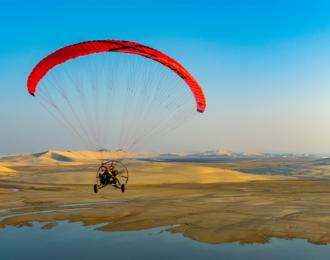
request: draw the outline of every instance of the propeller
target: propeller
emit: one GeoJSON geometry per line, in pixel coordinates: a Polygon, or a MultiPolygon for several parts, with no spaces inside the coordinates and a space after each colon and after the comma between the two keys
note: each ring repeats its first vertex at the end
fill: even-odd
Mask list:
{"type": "Polygon", "coordinates": [[[119,175],[126,174],[126,170],[124,169],[123,169],[119,171],[118,174],[115,175],[118,176],[122,178],[126,178],[128,177],[122,176],[119,175]]]}

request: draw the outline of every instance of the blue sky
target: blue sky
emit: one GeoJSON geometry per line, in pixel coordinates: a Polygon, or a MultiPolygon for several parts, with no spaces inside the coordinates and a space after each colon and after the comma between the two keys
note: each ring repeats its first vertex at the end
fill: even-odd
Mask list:
{"type": "Polygon", "coordinates": [[[199,151],[225,149],[240,152],[303,153],[330,153],[329,99],[330,95],[330,1],[135,1],[0,1],[0,20],[1,24],[0,59],[0,154],[35,152],[47,150],[76,150],[84,148],[63,129],[26,91],[26,81],[33,67],[44,57],[63,46],[87,40],[104,39],[115,39],[135,41],[162,51],[179,62],[193,75],[203,88],[207,101],[207,111],[146,149],[153,150],[184,151],[199,151]]]}

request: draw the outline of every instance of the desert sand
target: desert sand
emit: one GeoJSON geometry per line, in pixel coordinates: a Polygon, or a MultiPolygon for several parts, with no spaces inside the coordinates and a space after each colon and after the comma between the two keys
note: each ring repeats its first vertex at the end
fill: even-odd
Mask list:
{"type": "Polygon", "coordinates": [[[43,229],[50,229],[60,221],[81,222],[85,225],[105,224],[97,229],[103,231],[120,231],[137,230],[174,225],[169,231],[174,233],[179,232],[194,240],[213,244],[238,242],[243,243],[269,243],[273,237],[290,239],[295,238],[307,239],[310,243],[323,245],[330,242],[330,198],[329,194],[330,183],[327,179],[328,171],[328,158],[314,158],[302,161],[298,159],[260,158],[247,161],[234,161],[208,164],[148,161],[140,160],[126,160],[130,176],[125,194],[111,186],[103,188],[96,195],[93,191],[95,176],[99,163],[85,154],[85,158],[79,158],[75,152],[69,157],[68,152],[60,153],[53,151],[37,155],[18,155],[10,157],[6,156],[0,158],[0,229],[9,226],[32,226],[34,221],[45,222],[43,229]],[[263,171],[269,168],[279,169],[276,173],[268,174],[263,171]],[[301,177],[303,169],[308,169],[308,178],[301,177]],[[237,169],[249,169],[250,173],[244,173],[237,169]],[[280,171],[281,167],[291,171],[280,171]],[[297,174],[290,175],[295,168],[297,174]],[[321,168],[324,174],[318,174],[321,168]],[[312,180],[313,171],[316,178],[312,180]]]}
{"type": "MultiPolygon", "coordinates": [[[[153,184],[186,183],[206,183],[229,182],[241,182],[253,180],[263,180],[282,179],[287,177],[272,176],[248,174],[236,171],[203,166],[193,166],[184,164],[176,163],[142,162],[128,162],[126,164],[129,169],[129,184],[153,184]]],[[[96,171],[100,165],[92,164],[86,164],[84,165],[68,165],[29,167],[13,167],[12,171],[8,172],[4,175],[0,176],[0,178],[8,180],[12,182],[37,183],[50,184],[91,184],[95,183],[96,177],[96,171]]]]}
{"type": "MultiPolygon", "coordinates": [[[[0,172],[5,172],[0,178],[8,180],[12,182],[37,183],[52,184],[91,184],[95,182],[96,175],[96,171],[100,165],[100,161],[96,159],[101,154],[97,152],[81,151],[74,152],[70,151],[66,152],[49,151],[44,153],[4,156],[0,157],[0,172]]],[[[249,174],[233,170],[209,166],[206,164],[195,165],[190,163],[183,163],[135,160],[129,158],[124,160],[125,164],[129,169],[129,184],[154,184],[177,183],[207,183],[230,182],[239,182],[255,180],[264,180],[285,179],[285,176],[272,176],[249,174]]],[[[114,157],[115,151],[106,150],[102,154],[102,158],[108,159],[114,157]]]]}

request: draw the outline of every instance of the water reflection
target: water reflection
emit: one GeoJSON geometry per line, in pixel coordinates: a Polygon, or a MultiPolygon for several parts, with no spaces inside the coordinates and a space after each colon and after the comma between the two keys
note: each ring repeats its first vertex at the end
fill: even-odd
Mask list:
{"type": "MultiPolygon", "coordinates": [[[[22,202],[26,199],[21,199],[23,200],[13,201],[8,202],[0,203],[0,205],[5,204],[10,204],[22,202]]],[[[0,211],[1,213],[1,209],[0,211]]]]}
{"type": "MultiPolygon", "coordinates": [[[[30,215],[43,214],[57,212],[67,211],[74,210],[80,210],[89,209],[87,208],[73,208],[75,209],[70,209],[54,210],[50,210],[36,211],[28,213],[24,213],[18,214],[8,215],[1,217],[0,218],[0,222],[8,218],[13,217],[26,216],[30,215]]],[[[6,212],[9,210],[2,210],[1,212],[6,212]]],[[[16,208],[19,209],[21,208],[16,208]]],[[[11,208],[10,210],[12,210],[11,208]]]]}
{"type": "Polygon", "coordinates": [[[296,239],[292,240],[278,239],[271,239],[270,243],[266,244],[251,244],[241,245],[237,243],[213,245],[198,242],[184,236],[180,233],[172,234],[166,230],[177,227],[178,226],[169,226],[138,231],[116,232],[102,232],[98,230],[102,225],[96,225],[85,227],[80,223],[70,223],[67,221],[51,222],[46,223],[32,222],[30,227],[26,226],[19,228],[10,226],[0,230],[1,255],[2,259],[90,259],[98,258],[125,259],[232,259],[265,259],[269,260],[276,259],[327,259],[330,252],[330,246],[319,246],[308,243],[306,240],[296,239]]]}

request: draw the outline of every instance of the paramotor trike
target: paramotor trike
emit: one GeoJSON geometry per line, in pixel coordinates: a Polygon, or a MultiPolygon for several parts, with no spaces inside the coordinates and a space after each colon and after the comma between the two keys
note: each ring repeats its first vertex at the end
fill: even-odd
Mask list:
{"type": "Polygon", "coordinates": [[[99,189],[103,188],[108,185],[111,185],[116,188],[120,188],[122,192],[125,192],[126,188],[125,184],[126,185],[128,181],[128,171],[125,165],[122,163],[118,161],[108,161],[104,163],[103,163],[98,170],[96,176],[96,182],[97,182],[94,186],[94,192],[97,193],[99,189]]]}

